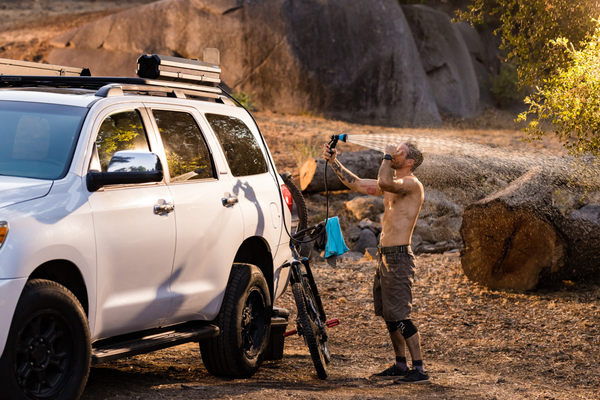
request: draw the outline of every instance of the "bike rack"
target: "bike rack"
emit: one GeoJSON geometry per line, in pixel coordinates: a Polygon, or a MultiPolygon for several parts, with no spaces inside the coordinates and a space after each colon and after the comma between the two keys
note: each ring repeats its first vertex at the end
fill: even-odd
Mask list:
{"type": "MultiPolygon", "coordinates": [[[[340,322],[338,318],[332,318],[334,319],[327,320],[325,323],[326,327],[331,328],[336,326],[340,324],[340,322]]],[[[297,330],[292,330],[290,331],[286,332],[282,335],[285,337],[297,334],[297,330]]]]}

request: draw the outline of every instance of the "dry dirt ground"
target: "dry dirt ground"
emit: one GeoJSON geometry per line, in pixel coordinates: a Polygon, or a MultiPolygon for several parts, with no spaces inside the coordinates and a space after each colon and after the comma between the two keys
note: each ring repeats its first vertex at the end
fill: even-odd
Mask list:
{"type": "MultiPolygon", "coordinates": [[[[469,282],[462,272],[458,254],[418,256],[414,319],[420,328],[425,361],[432,378],[432,384],[407,387],[369,379],[370,375],[387,367],[393,361],[393,351],[383,322],[373,316],[370,288],[376,262],[366,260],[340,264],[334,269],[326,264],[315,264],[314,270],[328,316],[340,318],[341,325],[330,329],[331,362],[327,381],[317,379],[307,348],[298,336],[287,337],[283,360],[267,362],[252,379],[226,380],[210,376],[203,367],[197,344],[190,344],[93,367],[83,399],[87,400],[184,398],[189,399],[272,399],[289,398],[312,399],[381,399],[406,397],[424,399],[600,399],[600,282],[573,283],[567,282],[556,288],[521,294],[491,291],[469,282]]],[[[47,40],[65,31],[123,8],[149,2],[144,0],[120,2],[85,1],[38,1],[0,1],[0,57],[43,62],[48,50],[47,40]]],[[[280,171],[290,170],[297,176],[299,166],[306,157],[319,155],[322,143],[332,134],[389,133],[408,134],[421,133],[414,130],[369,126],[329,120],[313,115],[288,115],[260,112],[256,116],[280,171]]],[[[479,119],[468,121],[447,119],[443,127],[426,132],[439,137],[464,139],[514,148],[531,146],[520,141],[521,134],[505,113],[487,109],[479,119]]],[[[289,289],[275,305],[295,310],[289,289]]],[[[555,140],[549,140],[532,145],[556,152],[562,151],[555,140]]],[[[296,316],[292,313],[289,329],[293,329],[296,316]]],[[[360,149],[344,144],[343,151],[360,149]]]]}
{"type": "MultiPolygon", "coordinates": [[[[448,255],[422,256],[417,258],[414,319],[420,328],[425,362],[431,376],[432,384],[407,387],[370,379],[370,375],[387,367],[393,359],[393,352],[383,322],[372,314],[371,287],[375,261],[361,261],[343,264],[334,269],[326,264],[315,265],[314,270],[328,316],[340,318],[341,324],[329,330],[332,361],[328,368],[329,378],[324,382],[317,378],[307,348],[297,335],[286,338],[284,357],[281,361],[266,362],[252,379],[228,380],[211,377],[203,367],[197,344],[190,344],[97,366],[92,369],[84,399],[150,399],[173,398],[204,399],[274,399],[287,398],[310,399],[382,399],[403,397],[425,399],[600,399],[600,283],[576,284],[566,283],[552,290],[520,294],[490,291],[468,281],[462,271],[457,253],[448,255]]],[[[293,299],[289,290],[276,304],[294,310],[293,299]]]]}

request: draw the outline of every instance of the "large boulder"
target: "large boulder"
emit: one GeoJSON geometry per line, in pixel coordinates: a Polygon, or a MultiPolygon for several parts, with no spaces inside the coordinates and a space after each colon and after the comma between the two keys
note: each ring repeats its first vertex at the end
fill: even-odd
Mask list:
{"type": "Polygon", "coordinates": [[[491,88],[490,75],[490,68],[486,63],[486,51],[481,39],[479,32],[468,22],[462,22],[455,25],[459,32],[460,32],[469,52],[479,86],[480,103],[490,106],[494,106],[494,96],[490,89],[491,88]]]}
{"type": "Polygon", "coordinates": [[[202,50],[207,47],[218,47],[221,52],[222,79],[234,92],[248,92],[262,108],[281,112],[318,111],[328,116],[384,124],[409,126],[435,124],[441,121],[432,92],[403,12],[396,0],[268,0],[258,1],[230,0],[165,0],[125,11],[88,24],[55,38],[51,44],[57,48],[50,53],[48,59],[51,63],[89,67],[94,75],[134,76],[135,60],[142,52],[180,56],[187,58],[202,58],[202,50]]]}
{"type": "Polygon", "coordinates": [[[376,219],[380,213],[383,213],[385,209],[384,207],[383,198],[380,196],[361,196],[349,201],[345,204],[348,211],[358,220],[370,219],[371,220],[376,219]]]}
{"type": "Polygon", "coordinates": [[[369,229],[363,229],[360,235],[353,251],[359,253],[364,254],[367,248],[376,248],[379,242],[377,238],[373,232],[369,229]]]}
{"type": "Polygon", "coordinates": [[[479,105],[479,86],[468,48],[458,27],[451,22],[451,18],[447,14],[422,5],[403,5],[402,8],[410,26],[424,67],[432,87],[439,111],[463,118],[469,118],[477,115],[480,110],[479,105]]]}

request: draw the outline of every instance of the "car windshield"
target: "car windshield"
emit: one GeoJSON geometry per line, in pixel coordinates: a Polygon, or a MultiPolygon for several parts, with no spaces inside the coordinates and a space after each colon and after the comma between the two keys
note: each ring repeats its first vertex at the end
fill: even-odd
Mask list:
{"type": "Polygon", "coordinates": [[[81,107],[25,102],[0,101],[0,175],[53,180],[63,178],[70,165],[73,152],[83,121],[88,109],[81,107]]]}

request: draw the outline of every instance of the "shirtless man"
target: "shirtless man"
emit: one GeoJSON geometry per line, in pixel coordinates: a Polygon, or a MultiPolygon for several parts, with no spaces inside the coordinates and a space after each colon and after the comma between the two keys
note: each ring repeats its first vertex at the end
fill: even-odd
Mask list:
{"type": "Polygon", "coordinates": [[[381,379],[394,379],[394,383],[429,383],[429,375],[424,371],[420,343],[420,336],[415,325],[410,319],[412,304],[412,286],[415,271],[414,256],[410,247],[412,234],[424,197],[423,186],[412,173],[423,161],[423,156],[415,143],[410,141],[399,145],[387,145],[379,172],[378,180],[359,178],[343,166],[337,159],[337,150],[330,151],[329,146],[325,143],[323,156],[346,186],[361,193],[378,196],[383,194],[385,210],[383,215],[378,262],[373,289],[375,314],[383,317],[388,328],[396,357],[396,363],[373,377],[381,379]],[[413,369],[408,369],[406,357],[406,346],[411,354],[413,369]]]}

